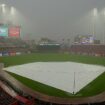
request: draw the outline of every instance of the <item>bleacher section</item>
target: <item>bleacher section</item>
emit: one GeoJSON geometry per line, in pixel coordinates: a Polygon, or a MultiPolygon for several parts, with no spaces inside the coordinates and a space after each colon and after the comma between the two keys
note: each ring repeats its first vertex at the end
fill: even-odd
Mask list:
{"type": "Polygon", "coordinates": [[[0,56],[11,55],[18,55],[23,52],[28,52],[28,48],[29,48],[28,44],[26,42],[19,38],[12,38],[4,37],[0,37],[0,56]]]}
{"type": "Polygon", "coordinates": [[[70,49],[68,50],[72,53],[79,54],[89,55],[98,56],[105,56],[105,45],[72,45],[70,49]]]}

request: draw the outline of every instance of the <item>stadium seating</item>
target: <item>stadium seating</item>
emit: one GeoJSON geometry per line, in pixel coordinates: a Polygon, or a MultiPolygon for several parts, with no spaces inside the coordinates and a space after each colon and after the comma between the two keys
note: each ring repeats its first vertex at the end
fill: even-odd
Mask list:
{"type": "Polygon", "coordinates": [[[0,47],[26,47],[27,45],[24,41],[19,38],[10,38],[0,37],[0,47]]]}
{"type": "Polygon", "coordinates": [[[0,88],[0,105],[16,105],[17,101],[17,100],[13,98],[5,92],[0,88]]]}
{"type": "Polygon", "coordinates": [[[89,55],[98,56],[105,56],[105,45],[72,45],[70,49],[68,50],[72,53],[79,54],[89,55]]]}
{"type": "Polygon", "coordinates": [[[34,98],[30,96],[26,97],[22,95],[20,95],[12,89],[6,81],[0,77],[0,105],[35,105],[35,103],[34,98]]]}
{"type": "Polygon", "coordinates": [[[24,53],[28,52],[29,46],[26,42],[19,38],[11,38],[7,37],[9,38],[5,37],[0,37],[0,56],[4,56],[11,55],[9,56],[19,55],[20,53],[24,53]]]}

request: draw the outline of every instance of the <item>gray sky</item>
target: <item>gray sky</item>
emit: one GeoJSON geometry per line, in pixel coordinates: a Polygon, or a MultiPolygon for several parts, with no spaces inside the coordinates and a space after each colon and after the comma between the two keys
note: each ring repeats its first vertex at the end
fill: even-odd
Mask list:
{"type": "MultiPolygon", "coordinates": [[[[90,14],[93,9],[94,8],[98,8],[98,9],[100,13],[105,6],[105,0],[0,0],[0,3],[5,3],[9,6],[13,6],[18,10],[19,14],[17,17],[18,19],[19,17],[19,24],[21,24],[22,28],[22,37],[28,37],[36,39],[37,38],[43,37],[47,37],[58,40],[64,38],[74,38],[72,37],[78,34],[83,34],[87,35],[88,34],[92,34],[93,27],[92,22],[93,22],[91,17],[90,14]],[[30,36],[27,35],[31,34],[30,35],[30,36]]],[[[95,30],[96,38],[102,39],[104,32],[104,27],[102,26],[105,26],[103,23],[104,22],[104,18],[101,16],[95,24],[95,30]]]]}

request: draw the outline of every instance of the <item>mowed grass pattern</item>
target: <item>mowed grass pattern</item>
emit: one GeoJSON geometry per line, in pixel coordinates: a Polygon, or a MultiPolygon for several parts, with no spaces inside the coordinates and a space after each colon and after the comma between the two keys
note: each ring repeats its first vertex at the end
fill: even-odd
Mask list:
{"type": "MultiPolygon", "coordinates": [[[[38,53],[34,54],[24,55],[19,56],[9,57],[2,57],[0,58],[0,62],[1,62],[5,64],[5,67],[16,65],[17,65],[33,62],[43,62],[58,61],[58,62],[65,61],[70,61],[83,63],[90,64],[101,65],[105,66],[105,58],[103,57],[84,56],[80,55],[66,54],[47,53],[41,54],[43,53],[38,53]]],[[[44,85],[35,81],[33,81],[27,78],[22,77],[18,75],[11,73],[10,73],[13,77],[20,81],[27,86],[33,89],[34,90],[44,93],[51,96],[64,97],[68,98],[68,97],[72,98],[77,97],[84,97],[93,96],[98,94],[104,91],[105,91],[105,84],[104,86],[105,78],[105,73],[104,73],[93,81],[87,85],[87,86],[80,90],[80,92],[79,92],[75,95],[74,96],[71,94],[58,89],[55,89],[55,88],[44,85]]]]}

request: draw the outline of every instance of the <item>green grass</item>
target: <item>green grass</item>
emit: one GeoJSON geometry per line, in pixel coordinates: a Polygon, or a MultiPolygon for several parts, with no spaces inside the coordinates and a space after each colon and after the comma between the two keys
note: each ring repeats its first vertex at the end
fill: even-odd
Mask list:
{"type": "MultiPolygon", "coordinates": [[[[85,56],[79,55],[67,54],[51,53],[43,53],[45,54],[39,53],[35,53],[37,54],[31,54],[18,56],[10,57],[0,57],[0,62],[1,62],[5,64],[5,67],[16,65],[17,65],[33,62],[41,62],[39,61],[43,62],[58,61],[62,62],[63,61],[70,61],[83,63],[90,64],[101,65],[105,66],[105,57],[101,57],[85,56]]],[[[29,79],[22,77],[12,73],[9,73],[18,80],[20,81],[27,86],[33,89],[34,90],[47,94],[53,96],[64,97],[68,98],[66,97],[73,97],[71,98],[78,97],[84,97],[96,95],[104,91],[105,91],[105,73],[104,73],[93,81],[94,82],[89,83],[87,86],[82,89],[74,96],[71,94],[58,89],[56,89],[52,87],[50,87],[46,85],[44,85],[35,81],[33,81],[29,79]]]]}
{"type": "Polygon", "coordinates": [[[16,65],[17,65],[33,62],[38,62],[43,61],[43,62],[58,61],[70,61],[83,63],[90,64],[102,65],[105,66],[105,58],[103,57],[98,57],[86,56],[78,55],[68,54],[52,53],[47,53],[41,54],[43,53],[37,53],[35,54],[31,54],[18,56],[14,56],[10,57],[11,56],[7,57],[0,57],[0,62],[5,64],[5,67],[16,65]]]}

